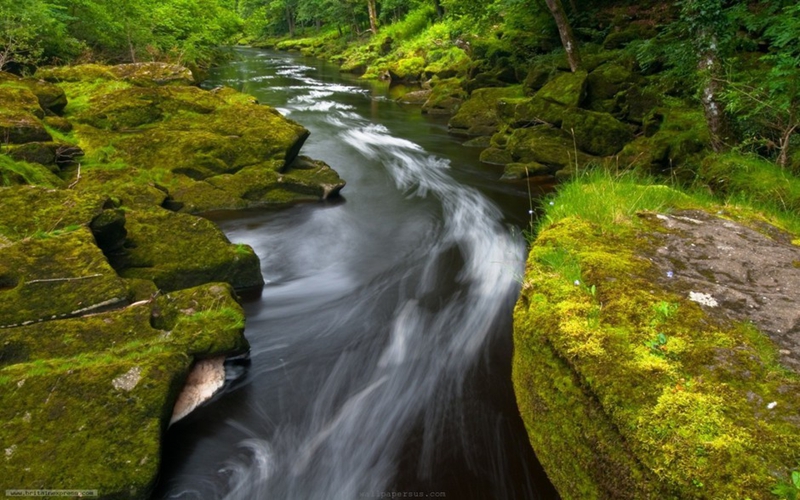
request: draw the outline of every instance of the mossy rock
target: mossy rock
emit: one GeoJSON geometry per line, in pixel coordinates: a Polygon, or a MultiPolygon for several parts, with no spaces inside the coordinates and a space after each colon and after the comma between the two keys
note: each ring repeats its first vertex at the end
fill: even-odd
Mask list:
{"type": "Polygon", "coordinates": [[[0,279],[5,285],[0,290],[0,327],[78,315],[126,304],[128,296],[127,287],[117,275],[95,243],[94,237],[88,228],[78,227],[66,232],[37,235],[0,248],[0,279]]]}
{"type": "Polygon", "coordinates": [[[509,125],[514,128],[523,128],[543,124],[547,124],[556,127],[561,127],[565,114],[570,112],[567,108],[559,104],[537,97],[520,99],[506,99],[500,102],[498,108],[498,112],[509,125]]]}
{"type": "Polygon", "coordinates": [[[530,68],[523,83],[523,87],[527,95],[532,95],[543,87],[548,81],[552,75],[553,71],[552,68],[550,68],[539,66],[535,66],[530,68]]]}
{"type": "Polygon", "coordinates": [[[0,135],[4,143],[19,144],[30,142],[52,141],[52,138],[39,119],[44,117],[44,111],[40,106],[37,98],[27,87],[8,84],[2,84],[0,88],[0,135]]]}
{"type": "Polygon", "coordinates": [[[508,139],[506,148],[511,154],[515,162],[522,163],[535,162],[551,166],[564,167],[576,164],[585,165],[593,159],[590,155],[575,150],[574,142],[572,136],[565,131],[542,125],[530,128],[516,129],[508,139]]]}
{"type": "Polygon", "coordinates": [[[141,302],[119,311],[0,330],[0,416],[5,421],[1,434],[6,456],[0,464],[0,488],[73,489],[80,485],[96,489],[101,497],[147,499],[158,474],[161,438],[168,424],[178,392],[195,358],[244,352],[249,347],[243,336],[244,314],[228,284],[211,284],[160,296],[155,302],[141,302]]]}
{"type": "Polygon", "coordinates": [[[71,190],[51,189],[27,186],[0,188],[0,197],[3,201],[4,210],[0,212],[0,233],[14,241],[36,237],[45,238],[82,226],[86,227],[107,208],[112,208],[113,204],[107,197],[82,194],[71,190]]]}
{"type": "Polygon", "coordinates": [[[414,57],[404,58],[389,64],[388,69],[391,81],[394,82],[415,82],[419,81],[426,65],[425,59],[422,57],[416,56],[414,57]]]}
{"type": "Polygon", "coordinates": [[[455,135],[475,136],[490,135],[496,132],[501,121],[498,111],[498,104],[502,99],[517,98],[522,97],[522,90],[520,86],[500,88],[484,88],[474,91],[468,100],[463,103],[456,114],[448,123],[449,132],[455,135]]]}
{"type": "Polygon", "coordinates": [[[81,64],[83,65],[43,67],[37,69],[34,77],[53,83],[105,80],[116,80],[117,78],[112,72],[109,66],[94,64],[81,64]]]}
{"type": "Polygon", "coordinates": [[[483,150],[480,155],[480,162],[491,165],[505,165],[514,161],[511,153],[508,150],[490,147],[483,150]]]}
{"type": "Polygon", "coordinates": [[[608,156],[618,153],[629,142],[634,138],[631,128],[607,113],[601,113],[579,109],[573,109],[564,115],[562,130],[569,130],[574,136],[579,148],[588,153],[600,156],[608,156]]]}
{"type": "Polygon", "coordinates": [[[335,171],[323,162],[300,156],[288,167],[278,171],[275,165],[259,165],[247,167],[233,174],[221,175],[209,178],[204,182],[192,182],[171,189],[171,201],[178,210],[191,213],[198,213],[221,209],[242,208],[276,205],[305,201],[323,200],[337,196],[345,184],[335,171]]]}
{"type": "Polygon", "coordinates": [[[61,114],[66,106],[68,102],[64,91],[56,85],[45,81],[31,78],[22,79],[22,83],[28,87],[37,98],[40,106],[43,109],[56,114],[61,114]]]}
{"type": "Polygon", "coordinates": [[[410,104],[421,105],[425,103],[431,96],[432,90],[428,89],[423,89],[404,93],[397,101],[404,104],[410,104]]]}
{"type": "Polygon", "coordinates": [[[710,138],[702,110],[676,107],[674,108],[659,108],[652,113],[656,118],[655,122],[660,124],[655,131],[637,138],[625,146],[619,155],[619,164],[628,167],[639,167],[659,171],[688,167],[695,170],[706,153],[710,138]]]}
{"type": "Polygon", "coordinates": [[[538,91],[536,92],[535,96],[541,99],[547,100],[568,107],[580,107],[584,100],[587,94],[587,88],[588,74],[584,71],[578,71],[574,73],[563,73],[555,77],[551,80],[538,91]]]}
{"type": "Polygon", "coordinates": [[[452,46],[444,49],[437,49],[429,50],[425,57],[430,61],[424,69],[425,76],[429,79],[435,77],[442,79],[447,79],[459,76],[464,76],[468,71],[471,59],[464,51],[456,47],[452,46]]]}
{"type": "Polygon", "coordinates": [[[37,118],[43,118],[45,113],[36,96],[29,88],[21,82],[6,82],[0,85],[0,117],[7,114],[17,114],[32,115],[37,118]]]}
{"type": "Polygon", "coordinates": [[[180,65],[158,62],[145,62],[141,63],[133,63],[117,65],[111,67],[110,72],[118,78],[129,82],[139,86],[189,86],[194,84],[195,80],[190,69],[180,65]]]}
{"type": "Polygon", "coordinates": [[[0,188],[12,186],[26,185],[45,186],[43,187],[54,188],[63,185],[63,181],[51,171],[51,169],[41,164],[15,160],[8,155],[0,154],[0,188]]]}
{"type": "Polygon", "coordinates": [[[587,99],[589,103],[611,99],[620,92],[632,87],[636,82],[634,75],[628,68],[616,63],[607,63],[601,65],[589,74],[587,78],[587,99]]]}
{"type": "Polygon", "coordinates": [[[663,105],[663,99],[661,93],[650,87],[635,86],[620,94],[616,97],[617,106],[620,110],[620,114],[624,120],[640,125],[644,124],[650,114],[656,109],[663,105]]]}
{"type": "Polygon", "coordinates": [[[467,96],[461,84],[461,79],[455,78],[443,79],[433,78],[430,96],[422,106],[422,112],[426,114],[439,115],[455,114],[467,96]]]}
{"type": "Polygon", "coordinates": [[[161,290],[169,291],[187,288],[210,282],[226,282],[237,288],[248,288],[262,285],[263,281],[258,258],[250,247],[245,245],[233,245],[213,223],[201,217],[155,208],[150,210],[135,210],[126,213],[126,226],[128,234],[125,254],[113,257],[111,261],[122,277],[153,280],[161,290]]]}
{"type": "Polygon", "coordinates": [[[560,221],[541,231],[530,252],[520,299],[514,313],[514,345],[513,378],[518,404],[534,450],[562,498],[774,498],[770,490],[795,467],[800,437],[796,416],[798,409],[798,378],[779,365],[777,347],[750,325],[716,318],[692,300],[667,289],[662,269],[656,269],[649,252],[656,252],[663,229],[648,224],[616,229],[613,233],[574,216],[560,221]]]}
{"type": "Polygon", "coordinates": [[[523,163],[512,162],[505,165],[504,172],[501,179],[506,180],[518,180],[532,177],[551,176],[555,174],[557,168],[539,163],[535,162],[523,163]]]}

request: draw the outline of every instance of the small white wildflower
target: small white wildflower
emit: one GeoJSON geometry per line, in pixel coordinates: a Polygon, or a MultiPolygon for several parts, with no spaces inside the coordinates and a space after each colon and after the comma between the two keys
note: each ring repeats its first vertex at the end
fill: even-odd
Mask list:
{"type": "Polygon", "coordinates": [[[581,284],[580,281],[581,280],[575,280],[574,283],[575,286],[579,286],[581,284]]]}
{"type": "Polygon", "coordinates": [[[771,402],[767,405],[767,408],[771,410],[775,408],[777,406],[777,402],[775,401],[771,402]]]}
{"type": "Polygon", "coordinates": [[[549,204],[550,206],[554,206],[555,203],[552,201],[550,201],[549,204]]]}
{"type": "Polygon", "coordinates": [[[673,278],[674,274],[673,275],[673,271],[667,271],[666,276],[669,278],[673,278]]]}
{"type": "Polygon", "coordinates": [[[532,215],[534,212],[533,210],[529,210],[528,213],[532,215]]]}

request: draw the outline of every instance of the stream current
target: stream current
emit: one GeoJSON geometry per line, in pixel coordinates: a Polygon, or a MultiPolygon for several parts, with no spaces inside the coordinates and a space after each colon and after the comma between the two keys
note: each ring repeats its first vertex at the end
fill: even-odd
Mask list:
{"type": "Polygon", "coordinates": [[[477,162],[478,150],[466,148],[446,133],[446,121],[421,115],[418,108],[399,105],[391,99],[389,87],[363,83],[320,61],[282,53],[237,48],[235,60],[214,70],[205,86],[227,85],[248,93],[310,129],[311,135],[300,153],[329,163],[347,182],[340,200],[294,206],[287,209],[238,212],[215,218],[232,242],[250,244],[260,257],[266,285],[260,295],[244,300],[251,351],[249,365],[229,370],[240,375],[221,395],[170,429],[165,440],[162,473],[154,498],[296,499],[423,498],[475,499],[558,498],[531,450],[515,406],[510,378],[511,314],[524,267],[525,245],[519,229],[529,222],[527,190],[497,181],[500,171],[477,162]]]}

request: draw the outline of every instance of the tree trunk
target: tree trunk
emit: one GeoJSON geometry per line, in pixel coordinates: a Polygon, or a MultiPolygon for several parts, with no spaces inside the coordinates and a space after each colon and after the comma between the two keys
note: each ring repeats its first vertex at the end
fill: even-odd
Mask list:
{"type": "MultiPolygon", "coordinates": [[[[702,90],[701,100],[711,139],[711,148],[718,153],[728,150],[732,139],[731,128],[725,113],[724,103],[719,99],[722,89],[722,84],[718,77],[721,67],[716,47],[717,47],[715,37],[708,37],[711,41],[706,49],[702,52],[698,66],[699,71],[706,76],[706,82],[702,90]]],[[[701,39],[706,39],[705,34],[701,34],[701,39]]]]}
{"type": "Polygon", "coordinates": [[[288,5],[286,7],[286,16],[290,37],[294,38],[295,34],[295,26],[294,17],[293,13],[288,5]]]}
{"type": "Polygon", "coordinates": [[[434,0],[435,9],[437,14],[438,19],[441,21],[443,18],[445,13],[440,1],[441,0],[434,0]]]}
{"type": "Polygon", "coordinates": [[[778,163],[782,168],[786,168],[788,165],[790,140],[793,133],[798,128],[798,124],[786,128],[781,135],[780,144],[779,143],[780,150],[778,158],[778,163]]]}
{"type": "Polygon", "coordinates": [[[370,28],[373,34],[377,34],[378,23],[377,18],[377,13],[376,0],[367,0],[368,6],[369,16],[370,28]]]}
{"type": "Polygon", "coordinates": [[[553,16],[557,26],[562,44],[566,52],[569,64],[572,72],[576,72],[580,68],[581,62],[577,44],[574,38],[571,27],[563,8],[561,0],[545,0],[545,1],[553,16]]]}

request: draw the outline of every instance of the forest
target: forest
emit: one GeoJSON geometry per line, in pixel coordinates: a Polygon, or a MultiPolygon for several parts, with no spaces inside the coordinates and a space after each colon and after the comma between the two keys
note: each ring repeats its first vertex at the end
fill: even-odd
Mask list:
{"type": "MultiPolygon", "coordinates": [[[[116,63],[158,60],[177,62],[197,68],[208,67],[220,56],[219,47],[230,43],[260,44],[280,37],[314,39],[314,45],[326,44],[312,52],[342,62],[345,69],[371,70],[375,78],[388,60],[405,60],[407,64],[421,64],[454,70],[461,78],[474,80],[478,73],[503,70],[509,83],[523,82],[530,67],[566,56],[572,72],[588,64],[595,67],[603,49],[622,49],[625,58],[645,76],[657,75],[662,92],[703,103],[712,135],[711,147],[718,152],[733,148],[758,154],[788,168],[800,161],[792,161],[800,118],[800,6],[791,1],[761,1],[687,0],[672,2],[589,1],[497,0],[493,1],[323,0],[172,0],[165,2],[130,0],[114,3],[95,0],[25,0],[0,6],[0,69],[25,72],[38,65],[99,61],[116,63]]],[[[467,91],[485,84],[464,81],[467,91]]],[[[288,42],[287,47],[309,48],[300,44],[288,42]]]]}

